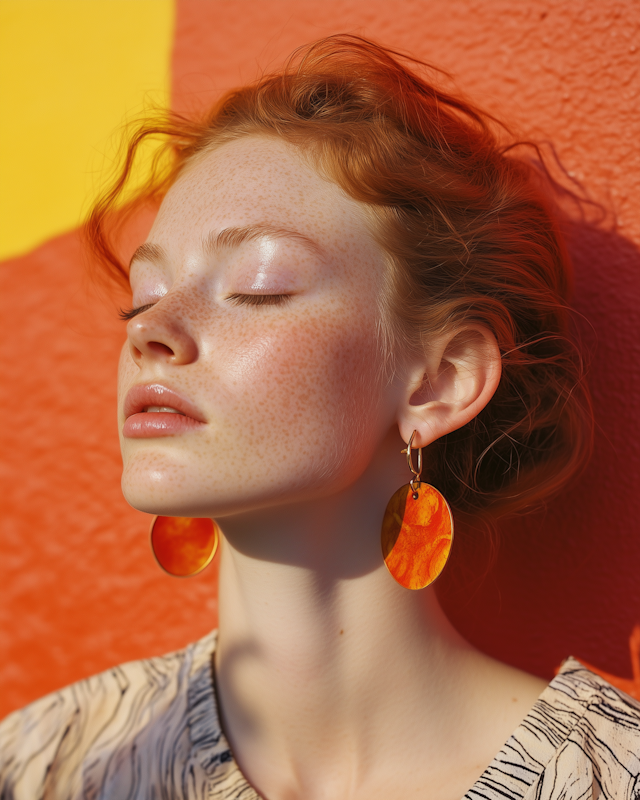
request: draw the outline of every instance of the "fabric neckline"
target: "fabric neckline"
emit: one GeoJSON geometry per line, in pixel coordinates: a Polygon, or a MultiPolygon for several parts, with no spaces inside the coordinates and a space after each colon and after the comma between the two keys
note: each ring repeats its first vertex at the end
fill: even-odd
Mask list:
{"type": "Polygon", "coordinates": [[[587,711],[592,695],[592,688],[576,679],[576,672],[588,672],[574,657],[568,657],[563,663],[559,671],[544,689],[529,711],[473,786],[465,794],[461,800],[479,800],[483,798],[505,797],[511,800],[524,800],[551,760],[587,711]]]}
{"type": "MultiPolygon", "coordinates": [[[[524,800],[529,790],[587,710],[593,689],[576,680],[575,672],[589,672],[576,660],[570,656],[563,664],[559,672],[544,689],[532,707],[473,786],[465,793],[461,800],[480,800],[506,797],[510,800],[524,800]]],[[[194,660],[199,665],[189,682],[188,723],[193,754],[210,782],[207,796],[212,800],[227,800],[231,798],[245,800],[262,800],[240,769],[222,730],[215,679],[213,657],[217,640],[216,630],[195,644],[199,651],[194,660]]]]}

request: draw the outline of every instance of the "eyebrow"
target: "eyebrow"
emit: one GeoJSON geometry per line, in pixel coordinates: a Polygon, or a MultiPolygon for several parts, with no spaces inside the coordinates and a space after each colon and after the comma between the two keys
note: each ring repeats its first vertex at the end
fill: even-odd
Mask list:
{"type": "Polygon", "coordinates": [[[148,261],[162,261],[166,259],[166,251],[161,246],[149,243],[144,243],[136,249],[131,258],[129,264],[129,272],[133,264],[137,261],[147,260],[148,261]]]}
{"type": "MultiPolygon", "coordinates": [[[[236,248],[245,243],[258,240],[265,237],[280,239],[284,238],[296,241],[319,256],[324,256],[324,250],[317,242],[303,234],[294,230],[263,224],[254,224],[241,227],[228,227],[216,233],[212,233],[206,236],[203,241],[203,248],[206,254],[216,254],[225,249],[236,248]]],[[[157,262],[165,260],[167,256],[166,251],[161,246],[149,243],[145,243],[136,249],[129,263],[129,270],[136,261],[144,260],[157,262]]]]}
{"type": "Polygon", "coordinates": [[[204,248],[207,253],[214,254],[223,249],[236,248],[245,243],[258,240],[267,237],[277,239],[287,238],[296,241],[320,256],[324,255],[324,250],[317,242],[303,234],[294,230],[263,224],[253,224],[248,226],[226,228],[216,233],[209,234],[204,240],[204,248]]]}

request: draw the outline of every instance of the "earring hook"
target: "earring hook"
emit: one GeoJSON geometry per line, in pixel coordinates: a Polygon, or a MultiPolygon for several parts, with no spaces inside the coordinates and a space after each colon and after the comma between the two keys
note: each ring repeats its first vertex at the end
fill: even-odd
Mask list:
{"type": "Polygon", "coordinates": [[[422,471],[422,448],[414,448],[418,450],[417,461],[417,469],[414,468],[412,454],[412,443],[417,431],[414,430],[410,438],[406,449],[402,450],[402,453],[407,455],[407,461],[409,468],[414,476],[410,482],[410,485],[413,492],[413,498],[417,500],[416,485],[419,487],[421,483],[420,479],[422,471]]]}

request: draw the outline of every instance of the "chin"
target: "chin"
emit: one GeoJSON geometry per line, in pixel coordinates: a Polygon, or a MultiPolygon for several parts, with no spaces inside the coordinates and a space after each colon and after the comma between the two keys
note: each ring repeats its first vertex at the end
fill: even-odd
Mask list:
{"type": "Polygon", "coordinates": [[[208,516],[207,512],[203,513],[202,492],[197,490],[197,481],[173,464],[158,463],[157,459],[152,460],[156,463],[135,459],[126,459],[121,481],[122,492],[129,505],[142,512],[154,515],[194,517],[199,516],[208,516]],[[184,488],[191,487],[190,491],[184,488]]]}
{"type": "Polygon", "coordinates": [[[192,517],[197,515],[191,512],[194,510],[185,502],[183,497],[171,497],[170,494],[160,497],[156,494],[134,486],[126,485],[123,480],[122,489],[124,497],[128,504],[138,511],[152,515],[169,516],[177,516],[192,517]]]}
{"type": "Polygon", "coordinates": [[[240,479],[227,485],[221,480],[213,479],[204,486],[198,475],[168,473],[157,468],[142,469],[137,465],[134,469],[125,467],[122,477],[121,488],[126,501],[135,509],[148,514],[181,517],[207,517],[212,518],[238,515],[277,503],[281,498],[280,492],[275,499],[273,489],[265,487],[263,491],[254,486],[250,497],[247,496],[246,484],[240,479]]]}

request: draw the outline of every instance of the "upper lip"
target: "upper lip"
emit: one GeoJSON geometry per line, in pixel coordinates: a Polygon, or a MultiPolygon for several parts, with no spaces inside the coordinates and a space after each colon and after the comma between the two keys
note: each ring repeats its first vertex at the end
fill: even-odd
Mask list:
{"type": "Polygon", "coordinates": [[[154,384],[138,385],[133,386],[127,393],[124,403],[124,413],[125,419],[134,414],[142,412],[147,406],[163,406],[173,408],[177,411],[200,422],[206,422],[204,415],[191,401],[175,391],[161,384],[155,383],[154,384]]]}

